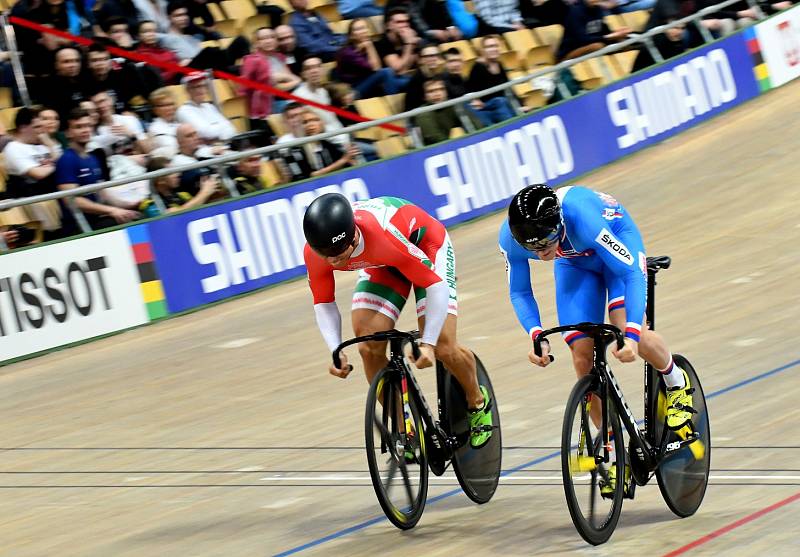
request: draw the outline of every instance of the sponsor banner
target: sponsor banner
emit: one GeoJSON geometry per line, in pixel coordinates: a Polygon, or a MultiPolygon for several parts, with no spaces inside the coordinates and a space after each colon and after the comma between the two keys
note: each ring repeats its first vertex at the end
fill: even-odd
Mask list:
{"type": "Polygon", "coordinates": [[[754,66],[757,78],[765,90],[771,87],[778,87],[800,76],[800,5],[791,9],[781,12],[747,30],[746,35],[754,60],[754,66]]]}
{"type": "Polygon", "coordinates": [[[0,256],[0,361],[3,361],[142,324],[147,321],[147,315],[139,293],[139,283],[126,231],[115,231],[0,256]]]}
{"type": "Polygon", "coordinates": [[[353,201],[387,194],[411,200],[449,226],[503,207],[516,191],[530,183],[559,184],[675,134],[754,97],[759,91],[744,36],[740,33],[620,82],[491,130],[405,155],[263,194],[157,220],[147,224],[169,312],[182,311],[303,274],[302,217],[306,208],[316,196],[329,191],[341,192],[353,201]]]}

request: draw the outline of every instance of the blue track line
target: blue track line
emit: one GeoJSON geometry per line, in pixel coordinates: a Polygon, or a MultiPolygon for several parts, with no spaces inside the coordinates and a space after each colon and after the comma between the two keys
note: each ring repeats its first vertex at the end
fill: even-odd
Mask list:
{"type": "MultiPolygon", "coordinates": [[[[335,539],[366,528],[388,519],[384,516],[379,516],[338,531],[326,536],[316,539],[304,544],[274,555],[273,557],[285,557],[296,554],[335,539]]],[[[800,364],[800,358],[786,364],[750,378],[741,381],[706,395],[707,400],[729,392],[774,375],[796,366],[800,364]]],[[[509,475],[527,467],[535,465],[556,457],[560,455],[560,450],[524,463],[501,473],[501,477],[509,475]]],[[[431,504],[462,492],[460,487],[428,499],[426,504],[431,504]]]]}

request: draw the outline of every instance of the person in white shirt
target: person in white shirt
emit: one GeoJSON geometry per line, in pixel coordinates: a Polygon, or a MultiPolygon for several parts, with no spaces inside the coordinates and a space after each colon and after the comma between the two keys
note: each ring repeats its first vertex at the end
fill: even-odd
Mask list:
{"type": "Polygon", "coordinates": [[[90,98],[97,108],[99,118],[94,143],[105,150],[107,154],[111,154],[113,145],[125,139],[134,140],[141,152],[148,153],[151,149],[149,139],[140,121],[136,116],[130,115],[116,114],[114,101],[108,91],[102,91],[95,94],[90,98]]]}
{"type": "Polygon", "coordinates": [[[302,116],[306,106],[296,102],[291,102],[286,105],[282,111],[282,118],[284,127],[286,132],[278,137],[275,144],[280,144],[289,142],[298,138],[304,137],[304,128],[302,120],[302,116]]]}
{"type": "Polygon", "coordinates": [[[189,100],[178,109],[176,117],[179,122],[191,124],[195,128],[206,143],[225,142],[236,134],[236,128],[219,110],[214,104],[209,101],[209,96],[206,77],[203,72],[197,72],[182,78],[187,92],[189,100]]]}
{"type": "MultiPolygon", "coordinates": [[[[322,79],[323,75],[322,60],[317,57],[308,57],[302,63],[302,76],[303,80],[293,93],[296,96],[330,106],[331,100],[329,93],[323,86],[322,79]]],[[[318,114],[322,120],[326,132],[344,128],[341,123],[333,112],[312,106],[311,110],[318,114]]],[[[346,147],[350,142],[349,134],[341,134],[328,139],[341,147],[346,147]]]]}
{"type": "Polygon", "coordinates": [[[176,136],[177,129],[180,124],[176,118],[177,104],[175,97],[168,88],[160,88],[155,90],[150,94],[149,99],[155,117],[148,127],[148,132],[152,145],[151,156],[162,156],[170,159],[178,153],[178,144],[176,136]]]}
{"type": "Polygon", "coordinates": [[[7,184],[7,196],[12,197],[25,197],[55,191],[53,176],[56,160],[61,156],[61,149],[45,132],[39,116],[41,109],[37,107],[22,107],[15,116],[16,138],[9,142],[3,151],[6,169],[9,177],[7,184]]]}

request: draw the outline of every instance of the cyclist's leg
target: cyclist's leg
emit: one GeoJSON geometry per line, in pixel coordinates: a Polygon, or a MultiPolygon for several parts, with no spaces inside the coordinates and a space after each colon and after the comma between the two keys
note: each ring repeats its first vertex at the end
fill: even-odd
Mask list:
{"type": "MultiPolygon", "coordinates": [[[[435,355],[456,378],[464,390],[470,408],[480,408],[483,404],[484,398],[477,381],[475,358],[470,350],[458,344],[456,336],[458,307],[456,286],[455,255],[451,240],[444,227],[438,230],[428,230],[423,237],[419,239],[419,247],[434,264],[434,271],[449,285],[448,314],[435,348],[435,355]]],[[[420,331],[424,331],[424,318],[426,307],[426,294],[424,289],[415,288],[415,294],[420,331]]]]}
{"type": "MultiPolygon", "coordinates": [[[[387,267],[361,270],[353,295],[351,319],[355,336],[362,336],[393,328],[410,292],[410,282],[397,272],[387,267]]],[[[367,381],[371,383],[373,376],[387,365],[386,342],[359,343],[359,353],[363,362],[367,381]]]]}
{"type": "MultiPolygon", "coordinates": [[[[481,408],[484,398],[479,386],[477,378],[475,358],[470,350],[457,342],[456,334],[457,326],[457,316],[451,313],[447,317],[435,349],[435,355],[456,378],[464,391],[470,408],[481,408]]],[[[418,317],[420,330],[424,330],[424,315],[418,317]]]]}
{"type": "MultiPolygon", "coordinates": [[[[605,281],[602,275],[594,271],[580,267],[568,259],[556,259],[554,267],[556,290],[556,301],[559,324],[564,325],[586,322],[600,323],[604,321],[606,290],[605,281]]],[[[589,373],[593,362],[593,340],[582,333],[574,331],[562,334],[570,349],[576,374],[579,378],[589,373]]],[[[595,400],[590,411],[594,424],[599,425],[601,421],[601,409],[600,400],[595,400]]]]}

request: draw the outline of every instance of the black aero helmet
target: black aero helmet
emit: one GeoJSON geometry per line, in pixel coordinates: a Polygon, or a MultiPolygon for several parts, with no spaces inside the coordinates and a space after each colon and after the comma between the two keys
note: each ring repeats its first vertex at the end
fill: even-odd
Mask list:
{"type": "Polygon", "coordinates": [[[352,242],[355,235],[355,221],[352,208],[347,198],[340,194],[334,193],[326,193],[315,199],[306,210],[303,221],[303,227],[305,238],[312,249],[319,254],[328,257],[334,257],[344,252],[352,242]]]}
{"type": "Polygon", "coordinates": [[[563,230],[563,223],[560,205],[555,192],[549,187],[543,184],[526,186],[513,197],[508,209],[508,222],[511,233],[515,240],[526,249],[530,251],[536,251],[545,249],[558,240],[563,230]]]}

